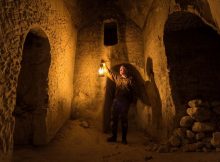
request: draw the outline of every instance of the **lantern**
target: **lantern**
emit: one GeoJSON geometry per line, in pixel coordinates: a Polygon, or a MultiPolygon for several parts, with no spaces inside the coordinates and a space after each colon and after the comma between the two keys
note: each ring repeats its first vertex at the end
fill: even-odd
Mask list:
{"type": "Polygon", "coordinates": [[[105,69],[103,65],[103,62],[102,64],[101,62],[100,67],[98,71],[100,77],[103,77],[105,73],[105,69]]]}

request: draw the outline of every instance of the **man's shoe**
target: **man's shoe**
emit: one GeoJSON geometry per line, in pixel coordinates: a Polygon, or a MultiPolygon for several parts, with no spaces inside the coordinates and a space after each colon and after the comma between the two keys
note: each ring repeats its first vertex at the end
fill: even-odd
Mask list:
{"type": "Polygon", "coordinates": [[[117,141],[116,137],[112,136],[112,137],[107,138],[107,142],[117,142],[117,141]]]}
{"type": "Polygon", "coordinates": [[[126,144],[125,145],[127,144],[127,140],[126,139],[122,139],[122,144],[126,144]]]}

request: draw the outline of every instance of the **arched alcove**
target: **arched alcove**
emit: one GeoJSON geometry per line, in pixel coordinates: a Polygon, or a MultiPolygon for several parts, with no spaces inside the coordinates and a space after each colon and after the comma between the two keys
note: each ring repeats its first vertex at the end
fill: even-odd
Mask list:
{"type": "Polygon", "coordinates": [[[108,46],[112,46],[117,44],[118,43],[117,24],[116,22],[107,22],[105,23],[104,24],[104,45],[108,46]]]}
{"type": "Polygon", "coordinates": [[[23,52],[22,56],[21,67],[18,80],[17,89],[16,100],[16,104],[14,112],[15,119],[14,142],[16,144],[33,144],[37,145],[45,143],[46,126],[45,119],[49,100],[48,93],[48,75],[50,64],[51,59],[50,52],[50,46],[49,41],[46,34],[40,29],[31,29],[27,35],[23,47],[23,52]]]}
{"type": "Polygon", "coordinates": [[[185,112],[185,110],[181,110],[181,107],[185,106],[189,100],[197,98],[205,100],[220,100],[220,73],[219,75],[220,67],[220,37],[215,30],[203,22],[201,18],[191,13],[185,12],[176,12],[170,15],[165,25],[164,36],[164,41],[168,64],[172,95],[174,100],[175,105],[177,109],[177,113],[181,111],[185,112]]]}

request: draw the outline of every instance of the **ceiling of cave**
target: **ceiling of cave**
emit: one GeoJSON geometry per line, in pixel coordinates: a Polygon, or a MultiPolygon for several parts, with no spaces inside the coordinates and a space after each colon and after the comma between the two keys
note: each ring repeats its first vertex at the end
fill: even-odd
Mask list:
{"type": "Polygon", "coordinates": [[[67,8],[73,17],[75,25],[79,27],[79,28],[85,25],[85,24],[95,20],[101,15],[105,12],[105,7],[110,5],[115,6],[128,18],[134,21],[139,27],[143,27],[146,18],[149,10],[153,1],[154,0],[64,0],[64,2],[67,8]]]}
{"type": "MultiPolygon", "coordinates": [[[[121,12],[126,18],[130,19],[137,24],[140,28],[144,27],[145,20],[148,16],[149,11],[151,10],[153,5],[152,6],[154,0],[63,0],[74,21],[74,23],[79,29],[85,25],[97,20],[97,18],[98,18],[104,14],[106,14],[109,6],[110,6],[112,10],[113,8],[112,13],[117,12],[121,12]]],[[[213,21],[209,5],[207,1],[208,0],[170,0],[180,5],[181,10],[185,10],[187,7],[187,5],[192,5],[200,14],[205,20],[211,24],[215,25],[214,21],[213,21]]]]}

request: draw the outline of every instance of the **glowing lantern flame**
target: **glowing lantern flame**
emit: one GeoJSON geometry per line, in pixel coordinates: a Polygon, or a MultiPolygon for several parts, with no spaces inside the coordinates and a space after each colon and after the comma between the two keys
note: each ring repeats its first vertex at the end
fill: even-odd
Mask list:
{"type": "Polygon", "coordinates": [[[104,70],[101,66],[99,69],[99,75],[104,75],[104,70]]]}
{"type": "Polygon", "coordinates": [[[101,65],[100,63],[100,67],[98,71],[100,77],[101,75],[101,77],[104,76],[105,72],[105,70],[102,63],[101,65]]]}

